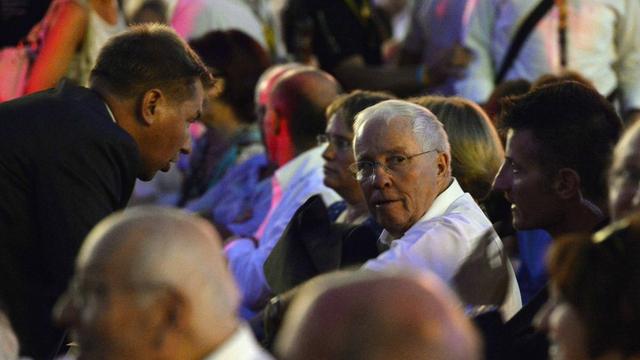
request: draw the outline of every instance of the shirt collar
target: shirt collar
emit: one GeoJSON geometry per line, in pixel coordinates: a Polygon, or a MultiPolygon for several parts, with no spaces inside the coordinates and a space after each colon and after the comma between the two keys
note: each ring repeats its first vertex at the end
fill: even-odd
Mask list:
{"type": "MultiPolygon", "coordinates": [[[[454,201],[464,194],[464,192],[455,178],[453,178],[450,184],[445,191],[444,191],[435,198],[431,206],[427,211],[408,231],[417,224],[445,214],[446,211],[454,201]]],[[[379,242],[383,244],[388,245],[397,238],[393,238],[386,230],[383,230],[379,238],[379,242]]]]}
{"type": "Polygon", "coordinates": [[[321,156],[325,146],[317,146],[300,154],[277,170],[274,175],[282,188],[285,189],[291,181],[298,173],[305,172],[309,169],[315,169],[323,166],[324,162],[321,156]]]}
{"type": "Polygon", "coordinates": [[[117,122],[110,108],[106,102],[104,102],[104,104],[113,122],[117,124],[117,122]]]}
{"type": "Polygon", "coordinates": [[[267,358],[265,357],[255,356],[264,352],[255,339],[252,332],[247,325],[243,323],[238,328],[220,347],[203,359],[204,360],[238,359],[245,358],[240,354],[250,354],[255,355],[247,358],[267,358]]]}

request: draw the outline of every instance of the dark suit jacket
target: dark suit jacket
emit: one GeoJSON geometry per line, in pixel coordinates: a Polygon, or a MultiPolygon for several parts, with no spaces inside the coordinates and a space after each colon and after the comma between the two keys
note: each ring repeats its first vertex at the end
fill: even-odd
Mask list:
{"type": "Polygon", "coordinates": [[[307,200],[296,212],[264,264],[265,277],[273,294],[281,294],[292,288],[317,275],[346,267],[358,265],[378,255],[377,240],[382,228],[371,220],[359,225],[355,225],[335,223],[331,220],[327,209],[320,195],[314,195],[307,200]]]}
{"type": "Polygon", "coordinates": [[[14,100],[0,105],[0,299],[6,303],[10,318],[21,341],[22,354],[47,359],[58,346],[62,332],[51,325],[51,310],[56,300],[65,289],[73,272],[74,259],[81,243],[92,227],[104,217],[126,205],[132,191],[140,161],[137,146],[132,138],[113,121],[99,95],[88,89],[62,83],[58,88],[14,100]]]}

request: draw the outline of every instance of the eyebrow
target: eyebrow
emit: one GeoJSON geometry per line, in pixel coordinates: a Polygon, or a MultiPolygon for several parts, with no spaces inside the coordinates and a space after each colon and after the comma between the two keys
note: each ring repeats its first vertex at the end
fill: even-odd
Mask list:
{"type": "MultiPolygon", "coordinates": [[[[395,148],[388,149],[381,152],[376,156],[380,156],[397,155],[401,154],[406,155],[408,152],[406,148],[404,147],[393,147],[395,148]]],[[[356,154],[356,160],[359,161],[370,161],[375,157],[368,154],[370,153],[364,152],[366,153],[361,153],[361,157],[356,154]]]]}
{"type": "Polygon", "coordinates": [[[335,133],[330,132],[326,132],[325,135],[329,135],[349,142],[353,141],[353,138],[351,138],[335,133]]]}

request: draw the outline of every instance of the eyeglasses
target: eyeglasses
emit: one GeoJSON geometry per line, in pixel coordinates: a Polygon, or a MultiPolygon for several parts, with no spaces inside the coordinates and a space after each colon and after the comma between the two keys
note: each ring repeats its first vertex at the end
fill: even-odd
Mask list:
{"type": "Polygon", "coordinates": [[[352,140],[344,137],[330,134],[320,134],[316,137],[318,145],[322,145],[328,143],[329,143],[335,148],[339,151],[343,151],[350,150],[352,146],[352,140]]]}
{"type": "Polygon", "coordinates": [[[359,161],[349,166],[349,169],[353,174],[356,180],[360,182],[370,180],[375,172],[376,167],[381,166],[387,174],[396,173],[401,173],[405,171],[410,163],[410,160],[418,156],[436,151],[436,149],[431,150],[412,155],[393,155],[387,156],[383,162],[371,161],[359,161]]]}

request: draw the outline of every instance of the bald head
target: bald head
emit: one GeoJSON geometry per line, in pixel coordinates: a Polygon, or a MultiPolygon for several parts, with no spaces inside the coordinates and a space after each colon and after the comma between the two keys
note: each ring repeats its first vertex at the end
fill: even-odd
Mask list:
{"type": "Polygon", "coordinates": [[[277,353],[284,359],[381,359],[392,358],[415,359],[477,359],[479,355],[479,344],[477,334],[458,306],[456,298],[434,276],[420,275],[383,275],[363,273],[343,274],[333,274],[323,280],[303,289],[295,300],[286,316],[276,347],[277,353]]]}
{"type": "Polygon", "coordinates": [[[254,94],[254,99],[256,106],[265,106],[276,82],[286,72],[292,70],[303,68],[306,66],[298,63],[287,63],[274,65],[263,72],[257,82],[254,94]]]}
{"type": "Polygon", "coordinates": [[[120,313],[107,312],[100,321],[79,315],[93,311],[91,303],[74,301],[77,294],[67,294],[67,299],[62,301],[60,319],[78,333],[80,346],[90,357],[101,358],[107,352],[112,352],[121,358],[149,358],[160,354],[178,356],[172,352],[179,351],[181,358],[197,357],[210,352],[237,328],[236,312],[239,302],[239,294],[226,267],[222,253],[220,237],[214,229],[204,220],[175,209],[151,207],[141,207],[114,214],[98,224],[88,236],[80,251],[76,266],[76,278],[82,288],[84,282],[99,282],[108,292],[101,301],[113,303],[120,299],[125,305],[120,313]],[[106,324],[118,322],[119,334],[138,333],[136,347],[129,347],[126,337],[110,331],[106,324]]]}
{"type": "Polygon", "coordinates": [[[287,71],[276,83],[269,101],[268,107],[287,120],[293,143],[299,153],[316,145],[316,135],[323,133],[326,126],[325,109],[338,95],[341,91],[341,87],[333,77],[324,71],[307,67],[287,71]]]}

